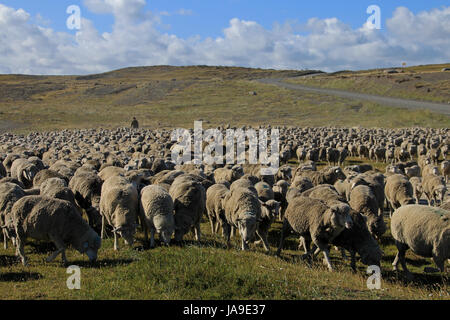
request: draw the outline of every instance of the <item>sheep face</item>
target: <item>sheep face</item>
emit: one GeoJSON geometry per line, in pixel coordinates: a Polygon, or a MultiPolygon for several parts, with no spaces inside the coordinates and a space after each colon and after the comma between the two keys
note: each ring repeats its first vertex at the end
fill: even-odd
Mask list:
{"type": "Polygon", "coordinates": [[[372,219],[369,220],[369,224],[368,225],[369,231],[375,239],[378,239],[386,232],[387,228],[383,218],[380,214],[372,219]]]}
{"type": "Polygon", "coordinates": [[[84,242],[83,243],[83,247],[81,251],[80,249],[80,253],[86,253],[90,261],[91,262],[95,262],[97,258],[97,253],[101,246],[101,239],[93,230],[89,235],[88,239],[84,242]]]}
{"type": "Polygon", "coordinates": [[[252,214],[248,213],[250,214],[245,214],[243,218],[240,219],[239,218],[237,222],[239,230],[242,240],[242,250],[248,250],[249,248],[249,243],[253,237],[255,233],[257,227],[257,223],[256,216],[252,214]]]}
{"type": "Polygon", "coordinates": [[[444,186],[440,186],[434,190],[433,193],[434,193],[434,197],[440,201],[440,203],[442,203],[444,202],[444,198],[447,192],[447,188],[444,186]]]}
{"type": "Polygon", "coordinates": [[[351,217],[349,213],[350,211],[350,207],[346,205],[342,206],[335,206],[331,208],[330,207],[331,215],[330,217],[331,225],[338,230],[340,230],[345,229],[343,228],[349,229],[353,226],[353,222],[351,217]]]}
{"type": "Polygon", "coordinates": [[[261,205],[265,207],[266,208],[269,215],[269,217],[268,217],[271,221],[275,219],[279,214],[280,206],[280,202],[274,200],[270,200],[266,202],[261,202],[261,205]]]}
{"type": "Polygon", "coordinates": [[[157,232],[159,233],[162,240],[166,245],[169,245],[171,240],[172,234],[174,233],[175,229],[175,223],[174,216],[170,214],[170,215],[165,216],[161,215],[155,216],[154,220],[153,222],[157,232]]]}
{"type": "Polygon", "coordinates": [[[115,231],[123,238],[126,245],[132,246],[134,242],[134,237],[136,225],[132,227],[126,228],[120,228],[115,231]]]}

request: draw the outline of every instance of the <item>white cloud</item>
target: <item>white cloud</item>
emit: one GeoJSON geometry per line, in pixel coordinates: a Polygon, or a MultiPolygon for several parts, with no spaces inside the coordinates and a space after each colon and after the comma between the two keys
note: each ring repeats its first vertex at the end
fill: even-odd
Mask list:
{"type": "Polygon", "coordinates": [[[187,39],[159,31],[161,15],[144,11],[146,0],[85,0],[84,4],[93,12],[114,15],[115,23],[111,32],[100,34],[91,21],[83,18],[81,30],[74,35],[67,32],[56,32],[49,28],[34,24],[28,13],[21,9],[16,10],[0,4],[0,73],[77,74],[95,73],[130,66],[170,64],[175,65],[230,65],[267,68],[318,69],[329,71],[337,70],[397,66],[406,61],[408,65],[446,62],[450,61],[450,7],[421,12],[415,15],[406,8],[400,6],[386,22],[384,31],[370,30],[363,25],[356,30],[336,18],[323,19],[313,18],[300,26],[294,22],[287,22],[282,26],[276,25],[271,29],[265,28],[255,21],[247,21],[234,18],[224,30],[222,37],[201,39],[197,36],[187,39]]]}

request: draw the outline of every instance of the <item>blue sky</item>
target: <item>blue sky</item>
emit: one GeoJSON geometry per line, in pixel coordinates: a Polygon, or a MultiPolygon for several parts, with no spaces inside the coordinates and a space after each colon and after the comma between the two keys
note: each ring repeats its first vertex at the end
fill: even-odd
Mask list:
{"type": "Polygon", "coordinates": [[[450,7],[448,1],[434,0],[423,1],[351,0],[342,1],[322,0],[311,1],[293,0],[110,0],[0,0],[0,73],[77,74],[100,72],[127,66],[168,64],[177,65],[208,64],[285,69],[297,69],[314,68],[328,71],[396,66],[405,60],[409,65],[450,62],[450,7]],[[80,31],[68,30],[66,26],[67,15],[66,10],[69,5],[80,5],[84,25],[80,31]],[[367,7],[374,4],[381,8],[382,30],[369,30],[363,27],[369,16],[366,12],[367,7]]]}
{"type": "MultiPolygon", "coordinates": [[[[203,37],[216,37],[221,35],[223,30],[232,18],[256,21],[264,27],[269,28],[275,23],[283,23],[287,21],[295,21],[304,22],[313,17],[322,19],[335,17],[355,28],[360,27],[367,19],[366,9],[370,5],[375,4],[381,7],[383,23],[386,17],[390,17],[397,7],[404,6],[414,13],[448,5],[448,1],[436,0],[410,0],[406,1],[380,0],[347,0],[343,1],[327,0],[306,1],[302,0],[177,0],[148,0],[145,8],[156,14],[164,12],[169,12],[170,16],[162,16],[162,25],[157,27],[162,31],[173,33],[184,38],[196,35],[203,37]],[[176,14],[181,9],[189,10],[193,13],[184,16],[176,14]]],[[[49,26],[56,30],[67,31],[65,22],[67,18],[66,9],[69,5],[79,5],[82,10],[82,15],[87,18],[93,20],[97,29],[102,32],[111,31],[115,18],[110,14],[94,14],[87,9],[82,0],[2,0],[1,3],[17,9],[22,8],[34,16],[38,14],[50,22],[49,26]]]]}

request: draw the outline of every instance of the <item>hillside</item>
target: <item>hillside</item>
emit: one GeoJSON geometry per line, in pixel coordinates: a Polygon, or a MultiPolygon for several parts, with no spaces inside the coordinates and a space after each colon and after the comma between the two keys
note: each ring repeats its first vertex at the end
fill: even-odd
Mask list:
{"type": "Polygon", "coordinates": [[[318,72],[289,70],[284,71],[230,67],[213,67],[203,66],[181,67],[159,66],[128,68],[96,75],[78,76],[46,76],[0,75],[0,132],[8,131],[25,132],[40,130],[56,130],[68,128],[79,128],[128,126],[132,117],[136,116],[144,127],[191,127],[195,120],[202,119],[211,126],[226,124],[238,125],[247,124],[257,125],[262,124],[283,125],[321,126],[332,124],[338,126],[368,126],[401,127],[413,126],[446,127],[450,126],[450,118],[427,111],[407,111],[373,103],[332,97],[325,95],[288,90],[252,81],[261,78],[298,78],[302,75],[318,72]],[[256,95],[248,94],[255,91],[256,95]]]}

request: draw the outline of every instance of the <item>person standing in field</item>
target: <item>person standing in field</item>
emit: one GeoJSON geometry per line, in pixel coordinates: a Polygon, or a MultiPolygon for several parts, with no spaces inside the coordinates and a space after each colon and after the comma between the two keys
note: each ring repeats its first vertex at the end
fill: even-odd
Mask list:
{"type": "Polygon", "coordinates": [[[137,117],[133,117],[132,124],[131,122],[131,127],[134,129],[138,129],[139,127],[139,123],[137,119],[135,118],[137,117]]]}

